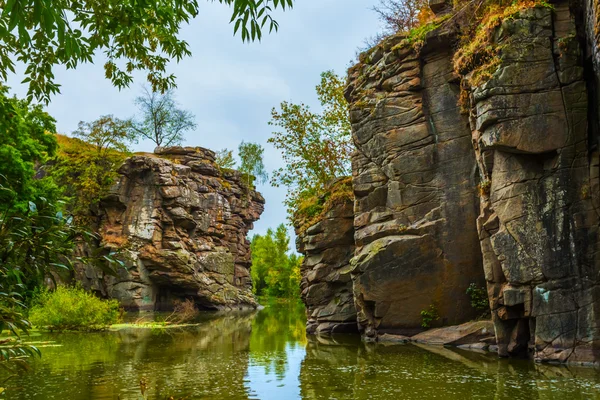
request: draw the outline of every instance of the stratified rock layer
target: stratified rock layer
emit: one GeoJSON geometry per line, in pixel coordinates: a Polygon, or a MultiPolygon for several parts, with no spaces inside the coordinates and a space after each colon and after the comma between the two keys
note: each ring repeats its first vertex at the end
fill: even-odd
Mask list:
{"type": "Polygon", "coordinates": [[[98,277],[92,270],[80,271],[80,279],[84,284],[110,297],[118,299],[125,308],[136,310],[158,310],[171,308],[174,300],[191,298],[202,308],[217,309],[257,307],[251,291],[250,264],[250,247],[246,235],[263,210],[264,200],[258,192],[248,189],[237,171],[220,171],[216,165],[214,152],[201,148],[157,148],[156,154],[136,155],[126,160],[119,170],[121,178],[101,204],[103,215],[99,230],[102,240],[101,246],[108,249],[121,249],[129,259],[127,270],[120,270],[118,277],[98,277]]]}
{"type": "Polygon", "coordinates": [[[525,10],[504,21],[496,30],[494,45],[501,46],[501,63],[489,81],[471,90],[473,141],[480,171],[490,192],[482,197],[480,214],[477,223],[500,355],[525,353],[533,346],[537,360],[550,361],[590,362],[598,359],[600,302],[598,243],[598,164],[588,144],[588,99],[581,51],[573,18],[566,3],[560,3],[553,9],[538,7],[525,10]]]}
{"type": "Polygon", "coordinates": [[[446,37],[438,36],[418,56],[411,46],[401,47],[395,46],[404,38],[400,35],[389,38],[379,45],[350,70],[346,96],[349,102],[354,141],[358,149],[353,158],[355,205],[356,253],[353,273],[355,301],[360,329],[368,339],[383,333],[411,334],[421,330],[422,310],[435,310],[440,317],[433,325],[459,324],[474,317],[475,313],[465,292],[470,283],[483,284],[482,260],[475,222],[478,210],[476,162],[473,153],[468,118],[460,114],[458,106],[459,78],[453,72],[451,46],[446,37]]]}
{"type": "Polygon", "coordinates": [[[307,334],[324,334],[358,332],[356,318],[356,312],[352,290],[351,269],[350,261],[354,254],[353,201],[349,199],[344,201],[325,214],[321,220],[303,231],[297,230],[297,250],[305,255],[301,269],[302,281],[301,280],[302,299],[306,306],[307,314],[307,334]]]}

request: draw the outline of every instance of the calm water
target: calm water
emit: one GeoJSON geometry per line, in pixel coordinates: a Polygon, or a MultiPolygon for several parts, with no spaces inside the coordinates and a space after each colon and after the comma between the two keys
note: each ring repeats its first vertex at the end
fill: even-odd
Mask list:
{"type": "Polygon", "coordinates": [[[353,338],[339,338],[334,341],[305,338],[303,310],[294,306],[270,306],[258,313],[231,315],[205,315],[200,325],[194,328],[162,330],[134,329],[92,334],[46,334],[30,339],[42,343],[43,359],[35,363],[32,371],[9,381],[7,399],[60,399],[77,400],[100,399],[140,399],[139,380],[143,377],[148,383],[149,399],[181,398],[190,399],[535,399],[600,399],[600,371],[586,368],[544,366],[517,360],[499,360],[492,355],[446,349],[438,347],[424,348],[411,345],[366,345],[353,338]]]}

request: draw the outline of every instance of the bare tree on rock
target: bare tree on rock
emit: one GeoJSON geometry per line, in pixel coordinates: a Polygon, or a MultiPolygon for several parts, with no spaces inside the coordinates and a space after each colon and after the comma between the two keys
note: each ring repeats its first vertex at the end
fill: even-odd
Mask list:
{"type": "Polygon", "coordinates": [[[134,118],[131,122],[131,128],[137,136],[148,139],[154,142],[157,147],[167,147],[181,144],[185,132],[196,128],[195,117],[190,111],[180,109],[174,98],[174,91],[168,90],[162,94],[144,88],[143,94],[136,98],[135,102],[138,106],[141,114],[141,119],[138,120],[134,118]]]}

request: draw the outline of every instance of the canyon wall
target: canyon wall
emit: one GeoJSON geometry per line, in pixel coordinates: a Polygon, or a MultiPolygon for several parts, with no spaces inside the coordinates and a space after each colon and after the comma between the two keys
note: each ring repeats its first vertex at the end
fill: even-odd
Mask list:
{"type": "Polygon", "coordinates": [[[355,299],[361,330],[368,339],[384,333],[413,334],[423,329],[421,311],[430,311],[440,317],[432,325],[458,324],[477,316],[465,292],[470,283],[483,285],[483,272],[475,222],[478,210],[476,161],[472,154],[471,135],[468,118],[460,114],[458,105],[459,77],[453,72],[449,36],[436,36],[434,45],[422,49],[419,55],[412,46],[398,47],[405,36],[399,35],[388,39],[363,57],[363,61],[350,70],[346,95],[350,105],[350,114],[356,151],[353,158],[353,177],[355,200],[356,251],[353,274],[355,299]]]}
{"type": "Polygon", "coordinates": [[[102,216],[99,226],[100,246],[107,250],[119,249],[126,258],[127,269],[120,269],[117,276],[103,276],[91,269],[78,271],[78,279],[87,287],[109,297],[118,299],[125,308],[131,310],[167,310],[173,307],[174,300],[193,299],[200,308],[211,309],[255,308],[257,304],[253,296],[249,269],[251,264],[250,245],[246,235],[263,211],[265,201],[259,193],[250,189],[239,172],[231,170],[220,170],[216,164],[214,152],[198,147],[157,148],[155,154],[136,155],[126,160],[119,170],[120,178],[100,205],[102,216]]]}
{"type": "Polygon", "coordinates": [[[473,141],[480,172],[490,189],[481,200],[481,211],[477,222],[495,330],[501,355],[526,353],[533,346],[537,360],[586,361],[594,360],[598,349],[600,305],[598,242],[598,161],[589,145],[590,125],[588,121],[588,94],[584,77],[583,57],[572,13],[566,3],[557,3],[554,8],[536,7],[521,11],[497,27],[492,45],[501,47],[500,63],[489,80],[482,84],[469,87],[473,141]]]}
{"type": "MultiPolygon", "coordinates": [[[[350,69],[346,91],[356,151],[353,157],[354,223],[355,254],[350,263],[357,322],[364,339],[375,340],[385,334],[415,335],[421,328],[423,310],[432,317],[431,326],[463,323],[477,315],[465,292],[471,282],[487,289],[499,356],[531,356],[540,361],[595,363],[600,362],[600,237],[599,104],[600,60],[598,3],[590,0],[577,4],[562,1],[551,4],[515,3],[507,12],[483,27],[489,34],[470,39],[488,41],[472,46],[468,68],[457,68],[458,31],[457,23],[439,23],[419,37],[414,34],[394,34],[360,56],[360,62],[350,69]]],[[[450,9],[444,1],[436,1],[436,10],[446,14],[450,9]]]]}
{"type": "Polygon", "coordinates": [[[298,251],[305,255],[301,270],[301,297],[306,306],[307,318],[307,334],[357,333],[356,312],[352,291],[351,268],[350,261],[354,254],[354,224],[353,203],[351,199],[345,199],[323,215],[318,221],[303,229],[301,226],[296,226],[297,240],[296,246],[298,251]]]}

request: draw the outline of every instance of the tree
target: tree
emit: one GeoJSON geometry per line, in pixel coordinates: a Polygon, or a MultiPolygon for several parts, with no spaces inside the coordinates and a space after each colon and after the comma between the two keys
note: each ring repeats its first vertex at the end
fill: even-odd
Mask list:
{"type": "Polygon", "coordinates": [[[218,166],[223,169],[231,169],[235,168],[236,161],[235,161],[232,150],[222,149],[216,153],[216,157],[215,161],[218,166]]]}
{"type": "Polygon", "coordinates": [[[172,90],[168,90],[163,94],[158,93],[144,88],[144,94],[136,98],[136,103],[139,107],[142,116],[140,121],[131,120],[131,127],[134,134],[144,138],[152,140],[158,147],[163,146],[179,145],[182,141],[184,132],[197,128],[194,120],[194,116],[191,112],[179,109],[172,90]]]}
{"type": "Polygon", "coordinates": [[[73,136],[79,138],[95,147],[100,157],[104,157],[112,150],[122,152],[129,152],[127,144],[137,139],[130,129],[130,122],[118,119],[110,115],[105,115],[90,123],[81,121],[79,122],[77,130],[73,132],[73,136]]]}
{"type": "Polygon", "coordinates": [[[256,143],[246,142],[242,141],[238,148],[240,161],[241,161],[240,170],[246,176],[248,188],[250,188],[253,181],[253,177],[263,184],[267,181],[268,177],[263,161],[263,156],[264,150],[262,146],[256,143]]]}
{"type": "Polygon", "coordinates": [[[409,31],[411,29],[416,27],[425,22],[433,16],[428,0],[379,0],[379,4],[372,8],[378,14],[379,18],[384,24],[384,34],[393,34],[397,32],[409,31]]]}
{"type": "MultiPolygon", "coordinates": [[[[9,72],[15,73],[15,60],[26,65],[24,84],[28,84],[28,100],[35,98],[48,102],[51,95],[59,92],[60,85],[55,82],[53,71],[58,64],[70,69],[76,68],[79,64],[93,62],[93,57],[100,52],[107,58],[104,67],[106,78],[119,88],[129,87],[135,70],[145,72],[153,90],[163,92],[174,86],[175,77],[167,72],[167,63],[172,60],[178,61],[191,54],[188,43],[179,37],[181,26],[190,22],[199,12],[199,0],[171,0],[137,1],[103,0],[88,1],[78,0],[0,0],[0,77],[6,82],[9,72]]],[[[268,25],[270,31],[278,29],[278,24],[272,17],[273,10],[292,8],[292,0],[217,0],[233,8],[231,21],[234,25],[234,34],[241,31],[242,41],[261,40],[263,28],[268,25]]]]}
{"type": "Polygon", "coordinates": [[[22,209],[27,209],[27,201],[34,201],[41,196],[49,198],[54,196],[56,188],[49,179],[34,179],[38,168],[41,165],[54,155],[57,149],[57,143],[54,135],[55,129],[55,120],[39,106],[31,106],[26,101],[7,96],[8,88],[0,84],[0,182],[7,190],[0,191],[0,204],[5,205],[14,205],[19,204],[22,209]]]}
{"type": "Polygon", "coordinates": [[[60,146],[58,156],[50,170],[50,174],[63,190],[63,194],[68,200],[69,211],[73,213],[79,223],[88,224],[93,223],[96,216],[95,208],[99,202],[107,193],[118,177],[118,168],[127,156],[129,151],[127,144],[134,139],[128,121],[123,121],[108,115],[90,123],[81,121],[77,130],[73,134],[74,138],[58,136],[60,146]]]}
{"type": "Polygon", "coordinates": [[[280,224],[274,232],[270,227],[265,235],[254,235],[251,242],[252,260],[252,264],[251,273],[253,281],[253,290],[258,296],[266,295],[274,297],[291,298],[299,298],[300,274],[300,266],[302,262],[302,258],[293,253],[289,254],[289,245],[290,239],[284,224],[280,224]]]}
{"type": "Polygon", "coordinates": [[[272,119],[269,124],[283,130],[274,132],[268,141],[281,151],[286,166],[275,171],[270,182],[275,186],[283,185],[288,187],[286,202],[290,216],[303,196],[322,193],[328,184],[336,178],[350,174],[350,155],[353,149],[347,103],[343,95],[344,83],[333,71],[327,71],[321,74],[321,82],[316,88],[317,95],[323,108],[322,113],[314,113],[307,105],[282,102],[279,110],[272,109],[272,119]]]}

